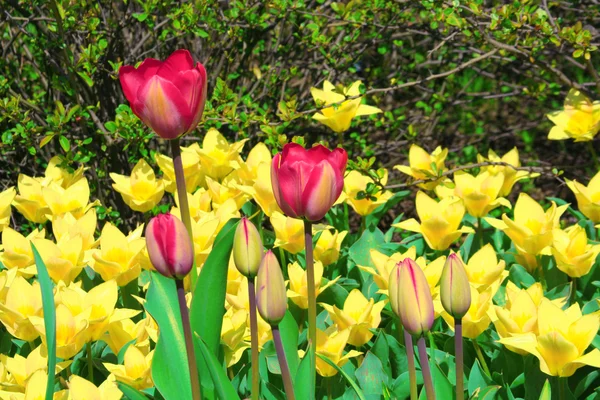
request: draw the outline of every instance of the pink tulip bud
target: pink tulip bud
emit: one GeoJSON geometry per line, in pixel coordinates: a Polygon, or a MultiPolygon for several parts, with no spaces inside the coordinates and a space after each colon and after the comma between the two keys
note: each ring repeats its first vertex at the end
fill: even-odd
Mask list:
{"type": "Polygon", "coordinates": [[[285,283],[279,262],[273,252],[269,249],[264,256],[258,271],[257,282],[257,307],[259,312],[263,319],[273,325],[277,325],[284,317],[287,307],[287,300],[285,283]]]}
{"type": "Polygon", "coordinates": [[[133,113],[137,116],[158,135],[165,139],[174,139],[194,129],[198,124],[202,116],[207,95],[207,80],[206,71],[203,65],[199,63],[195,65],[188,50],[177,50],[168,57],[164,62],[151,58],[145,59],[138,68],[128,65],[120,67],[119,77],[124,94],[130,104],[133,113]]]}
{"type": "Polygon", "coordinates": [[[255,277],[259,269],[263,255],[263,245],[258,231],[254,224],[244,216],[240,221],[236,230],[233,243],[233,251],[234,263],[239,272],[243,275],[250,278],[255,277]]]}
{"type": "Polygon", "coordinates": [[[150,220],[146,229],[146,244],[150,260],[152,264],[158,272],[167,277],[182,279],[189,273],[193,265],[193,261],[194,253],[192,244],[184,224],[179,219],[168,213],[166,214],[160,214],[150,220]]]}
{"type": "Polygon", "coordinates": [[[293,218],[305,218],[309,221],[317,221],[322,219],[339,197],[343,189],[344,181],[344,174],[347,162],[347,152],[339,147],[332,151],[321,145],[316,146],[308,150],[296,143],[289,143],[284,146],[283,151],[274,157],[272,163],[271,175],[273,191],[277,202],[284,213],[293,218]]]}
{"type": "Polygon", "coordinates": [[[420,267],[411,258],[407,258],[395,265],[389,279],[389,297],[392,310],[400,317],[402,324],[407,331],[413,335],[419,336],[429,331],[433,325],[434,319],[434,307],[430,289],[425,276],[420,267]]]}
{"type": "Polygon", "coordinates": [[[440,281],[440,292],[441,302],[444,308],[449,314],[455,318],[461,318],[466,314],[470,307],[471,303],[471,293],[469,281],[463,263],[456,253],[452,253],[447,259],[443,269],[440,281]]]}

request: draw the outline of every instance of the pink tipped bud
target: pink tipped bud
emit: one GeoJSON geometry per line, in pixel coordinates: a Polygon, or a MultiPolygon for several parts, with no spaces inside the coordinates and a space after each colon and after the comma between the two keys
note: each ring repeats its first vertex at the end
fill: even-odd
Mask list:
{"type": "Polygon", "coordinates": [[[287,300],[285,284],[281,268],[277,259],[270,249],[264,256],[259,269],[257,279],[257,307],[259,312],[263,319],[273,325],[277,325],[283,318],[287,309],[287,300]]]}
{"type": "Polygon", "coordinates": [[[440,290],[441,302],[444,308],[449,314],[455,318],[462,318],[467,312],[471,304],[471,293],[469,281],[463,263],[456,253],[452,253],[447,259],[441,276],[440,285],[440,290]]]}
{"type": "Polygon", "coordinates": [[[193,265],[193,258],[194,254],[192,244],[187,231],[183,223],[171,214],[160,214],[150,220],[146,229],[146,243],[150,260],[155,269],[164,276],[173,278],[182,279],[189,273],[193,265]]]}
{"type": "Polygon", "coordinates": [[[254,224],[249,221],[245,216],[240,221],[236,230],[233,243],[233,251],[234,263],[239,272],[243,275],[250,278],[255,277],[259,269],[263,254],[263,245],[258,231],[254,224]]]}
{"type": "Polygon", "coordinates": [[[395,265],[389,279],[389,296],[392,309],[400,318],[403,326],[412,335],[419,336],[429,331],[433,325],[434,319],[434,308],[431,293],[425,275],[419,266],[409,257],[395,265]]]}

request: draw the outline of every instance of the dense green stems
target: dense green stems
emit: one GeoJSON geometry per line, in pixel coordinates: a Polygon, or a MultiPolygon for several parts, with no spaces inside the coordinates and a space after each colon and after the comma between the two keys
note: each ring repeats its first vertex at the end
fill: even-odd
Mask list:
{"type": "Polygon", "coordinates": [[[308,304],[308,321],[309,337],[311,356],[311,378],[314,388],[316,381],[316,349],[317,345],[316,324],[316,294],[314,268],[312,233],[312,223],[309,221],[304,221],[306,266],[307,280],[308,304]]]}
{"type": "Polygon", "coordinates": [[[417,400],[418,396],[417,388],[416,375],[415,358],[412,337],[406,330],[403,330],[404,340],[407,355],[408,363],[409,380],[410,388],[410,396],[411,400],[417,400]]]}
{"type": "MultiPolygon", "coordinates": [[[[186,228],[192,244],[194,243],[193,238],[193,234],[189,209],[187,194],[186,184],[182,161],[180,143],[179,137],[170,141],[173,163],[176,179],[176,185],[179,204],[179,208],[182,222],[186,228]]],[[[195,265],[190,274],[191,278],[191,284],[192,292],[195,287],[197,278],[197,274],[195,265]]]]}
{"type": "Polygon", "coordinates": [[[254,281],[254,277],[248,277],[248,289],[250,313],[251,353],[252,385],[252,389],[251,396],[252,400],[258,400],[260,388],[259,369],[258,370],[259,362],[258,329],[257,317],[256,298],[256,294],[254,281]]]}
{"type": "Polygon", "coordinates": [[[455,354],[456,376],[456,400],[464,400],[464,382],[463,377],[464,373],[463,348],[463,335],[462,318],[454,318],[455,344],[455,354]]]}
{"type": "Polygon", "coordinates": [[[423,374],[424,386],[426,391],[427,399],[430,400],[435,400],[436,398],[432,378],[426,348],[425,338],[422,336],[417,340],[417,344],[421,366],[422,376],[423,374]]]}
{"type": "Polygon", "coordinates": [[[558,383],[558,390],[559,388],[558,399],[561,400],[566,400],[567,398],[566,394],[567,378],[565,377],[557,377],[558,383]]]}
{"type": "Polygon", "coordinates": [[[93,375],[93,364],[92,347],[92,343],[88,343],[87,346],[87,355],[88,379],[90,382],[94,382],[93,375]]]}
{"type": "Polygon", "coordinates": [[[201,391],[194,349],[188,309],[185,297],[185,292],[183,279],[176,279],[177,293],[185,341],[192,392],[192,400],[201,400],[201,391]]]}
{"type": "Polygon", "coordinates": [[[279,329],[279,326],[272,326],[272,330],[273,338],[280,367],[285,390],[286,396],[288,400],[295,400],[295,395],[289,367],[284,350],[279,329]]]}
{"type": "Polygon", "coordinates": [[[483,369],[486,374],[491,378],[491,374],[484,357],[483,352],[482,352],[480,347],[476,341],[476,339],[473,339],[472,342],[478,358],[483,369]]]}

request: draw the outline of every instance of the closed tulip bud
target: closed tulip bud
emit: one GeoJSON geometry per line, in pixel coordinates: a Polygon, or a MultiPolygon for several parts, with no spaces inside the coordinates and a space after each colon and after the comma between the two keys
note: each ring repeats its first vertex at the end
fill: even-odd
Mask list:
{"type": "Polygon", "coordinates": [[[445,310],[452,316],[459,319],[463,317],[469,309],[471,304],[471,294],[469,281],[463,264],[457,254],[453,253],[447,259],[441,276],[440,287],[441,302],[445,310]]]}
{"type": "Polygon", "coordinates": [[[428,283],[424,274],[420,267],[411,258],[406,258],[395,266],[390,276],[389,283],[389,296],[392,309],[400,318],[403,326],[412,335],[419,336],[429,331],[433,325],[434,319],[434,309],[432,297],[428,283]]]}
{"type": "Polygon", "coordinates": [[[257,275],[263,255],[263,245],[258,231],[254,224],[245,217],[243,217],[237,227],[234,238],[233,245],[233,251],[234,263],[238,271],[244,276],[252,278],[257,275]]]}
{"type": "Polygon", "coordinates": [[[191,241],[187,231],[183,223],[171,214],[161,214],[151,219],[146,228],[146,243],[149,257],[152,264],[158,272],[167,277],[182,279],[189,273],[193,265],[193,260],[194,254],[191,241]]]}
{"type": "Polygon", "coordinates": [[[269,250],[264,256],[258,271],[257,284],[257,307],[261,317],[272,325],[277,325],[283,318],[287,309],[287,300],[285,284],[281,268],[277,259],[273,252],[269,250]]]}

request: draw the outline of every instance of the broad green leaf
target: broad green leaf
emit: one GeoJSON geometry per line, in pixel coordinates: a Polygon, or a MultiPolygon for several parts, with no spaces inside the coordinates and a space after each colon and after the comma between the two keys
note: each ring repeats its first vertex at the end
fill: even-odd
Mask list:
{"type": "Polygon", "coordinates": [[[399,202],[411,194],[411,191],[405,190],[394,193],[394,195],[388,199],[386,203],[381,205],[365,218],[366,223],[365,224],[367,227],[372,226],[377,226],[383,216],[387,214],[389,210],[396,206],[399,202]]]}
{"type": "Polygon", "coordinates": [[[299,329],[297,324],[289,310],[287,310],[284,319],[279,324],[279,328],[286,358],[292,379],[293,381],[298,370],[299,361],[298,352],[298,335],[299,329]]]}
{"type": "Polygon", "coordinates": [[[369,351],[360,366],[355,372],[355,375],[361,388],[366,396],[376,395],[381,396],[383,392],[383,388],[388,384],[388,377],[384,370],[381,362],[378,357],[369,351]]]}
{"type": "Polygon", "coordinates": [[[59,141],[60,145],[65,152],[68,152],[70,149],[70,142],[68,138],[64,136],[60,135],[59,137],[59,141]]]}
{"type": "Polygon", "coordinates": [[[484,374],[479,365],[479,360],[476,360],[471,369],[468,379],[468,383],[467,387],[469,396],[473,396],[473,395],[478,389],[481,390],[489,384],[488,379],[484,374]]]}
{"type": "Polygon", "coordinates": [[[122,382],[117,382],[118,387],[125,396],[126,399],[133,400],[147,400],[147,398],[143,393],[132,387],[122,382]]]}
{"type": "Polygon", "coordinates": [[[152,272],[150,286],[147,293],[145,306],[146,310],[156,321],[159,327],[159,336],[152,362],[152,377],[156,387],[166,400],[192,400],[191,387],[185,342],[176,290],[175,281],[165,277],[156,272],[152,272]]]}
{"type": "MultiPolygon", "coordinates": [[[[55,371],[56,363],[56,314],[53,290],[53,284],[50,278],[46,267],[38,251],[32,242],[31,246],[37,270],[38,279],[40,286],[42,298],[44,317],[44,322],[48,360],[47,371],[55,371]]],[[[52,400],[54,389],[54,373],[48,373],[47,385],[45,395],[45,400],[52,400]]]]}
{"type": "Polygon", "coordinates": [[[476,398],[479,400],[494,400],[498,397],[496,396],[501,387],[502,386],[498,386],[494,385],[495,386],[488,386],[480,390],[476,398]]]}
{"type": "Polygon", "coordinates": [[[208,348],[205,342],[195,333],[195,341],[198,348],[199,348],[209,370],[215,388],[220,398],[228,400],[231,399],[240,399],[239,396],[228,378],[224,369],[220,364],[215,356],[208,348]]]}
{"type": "Polygon", "coordinates": [[[576,388],[574,394],[575,398],[580,398],[583,394],[588,388],[592,387],[592,385],[600,375],[600,371],[598,370],[594,370],[585,377],[586,378],[581,379],[576,388]]]}
{"type": "Polygon", "coordinates": [[[374,355],[378,357],[382,365],[382,367],[389,379],[392,377],[392,371],[390,361],[391,355],[389,346],[387,342],[386,336],[382,329],[380,330],[377,335],[375,342],[371,350],[374,355]]]}
{"type": "Polygon", "coordinates": [[[315,394],[315,389],[312,385],[313,380],[311,376],[311,356],[312,354],[310,345],[309,345],[302,360],[301,361],[296,374],[294,382],[294,391],[297,399],[313,399],[315,394]]]}
{"type": "Polygon", "coordinates": [[[336,364],[327,357],[318,353],[317,356],[341,373],[342,375],[350,385],[360,400],[366,400],[364,394],[357,384],[353,380],[347,373],[336,364]]]}

